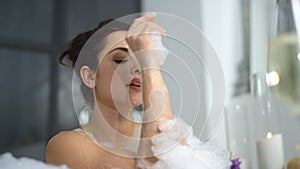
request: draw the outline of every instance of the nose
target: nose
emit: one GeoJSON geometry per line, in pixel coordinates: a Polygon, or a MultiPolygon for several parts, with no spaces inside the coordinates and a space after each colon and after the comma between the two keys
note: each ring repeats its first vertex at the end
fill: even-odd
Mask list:
{"type": "Polygon", "coordinates": [[[139,73],[139,70],[137,68],[135,71],[134,69],[132,73],[134,74],[139,73]]]}
{"type": "Polygon", "coordinates": [[[135,76],[137,74],[141,72],[140,67],[135,55],[131,50],[132,49],[128,48],[129,52],[129,60],[131,64],[130,63],[131,67],[131,71],[130,69],[131,74],[135,76]]]}
{"type": "Polygon", "coordinates": [[[136,59],[134,55],[133,56],[132,55],[130,59],[131,65],[131,74],[135,75],[136,73],[137,75],[140,71],[140,65],[139,65],[137,60],[136,59]]]}
{"type": "Polygon", "coordinates": [[[134,74],[138,74],[140,72],[139,67],[136,63],[135,65],[137,66],[133,66],[131,73],[134,74]]]}
{"type": "Polygon", "coordinates": [[[139,65],[135,59],[134,61],[131,72],[133,75],[138,74],[140,72],[140,68],[139,65]]]}

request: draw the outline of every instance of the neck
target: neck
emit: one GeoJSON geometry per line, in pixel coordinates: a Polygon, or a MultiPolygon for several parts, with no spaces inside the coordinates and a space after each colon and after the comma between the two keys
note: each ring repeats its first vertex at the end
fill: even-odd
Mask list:
{"type": "Polygon", "coordinates": [[[123,108],[121,112],[119,111],[114,107],[105,105],[106,104],[103,104],[99,103],[94,105],[94,109],[92,118],[90,124],[89,122],[89,126],[97,130],[97,134],[100,130],[102,134],[103,133],[111,132],[111,128],[115,130],[119,133],[128,136],[132,136],[133,131],[135,126],[136,126],[136,122],[135,124],[132,119],[133,117],[132,112],[132,108],[123,108]]]}

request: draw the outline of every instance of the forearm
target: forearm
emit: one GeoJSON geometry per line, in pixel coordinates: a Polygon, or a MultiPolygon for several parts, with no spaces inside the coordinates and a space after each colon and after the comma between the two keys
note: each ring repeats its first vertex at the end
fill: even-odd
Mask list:
{"type": "MultiPolygon", "coordinates": [[[[149,156],[153,155],[151,148],[152,144],[151,141],[151,137],[159,134],[158,128],[159,124],[165,120],[168,120],[172,118],[172,114],[168,92],[160,71],[160,55],[164,54],[157,48],[155,38],[157,35],[159,39],[165,36],[165,30],[155,23],[153,21],[156,15],[154,14],[147,14],[139,18],[135,19],[129,30],[127,35],[126,40],[135,56],[139,64],[141,69],[140,73],[142,74],[143,102],[144,113],[143,116],[143,123],[141,137],[142,138],[139,151],[142,156],[149,156]]],[[[150,162],[155,162],[155,158],[151,158],[154,160],[149,160],[150,162]]]]}
{"type": "Polygon", "coordinates": [[[167,88],[164,81],[159,69],[147,69],[142,71],[143,83],[143,93],[144,115],[144,122],[145,122],[142,129],[142,138],[152,137],[153,136],[158,134],[159,133],[158,129],[158,125],[163,121],[168,120],[172,118],[172,114],[169,97],[167,88]]]}
{"type": "MultiPolygon", "coordinates": [[[[143,122],[141,137],[144,138],[149,138],[160,133],[158,129],[159,124],[166,120],[172,119],[172,114],[169,97],[167,88],[164,81],[159,69],[147,69],[142,71],[143,83],[143,93],[144,115],[144,124],[143,122]]],[[[141,142],[140,150],[141,155],[147,155],[152,154],[152,149],[151,151],[152,144],[149,139],[141,142]]],[[[153,163],[157,161],[157,160],[154,156],[147,158],[148,161],[153,163]]]]}

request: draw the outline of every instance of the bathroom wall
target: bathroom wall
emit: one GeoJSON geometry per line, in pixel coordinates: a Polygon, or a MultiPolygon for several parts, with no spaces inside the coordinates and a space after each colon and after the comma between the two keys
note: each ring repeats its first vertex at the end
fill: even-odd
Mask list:
{"type": "MultiPolygon", "coordinates": [[[[200,54],[198,55],[200,62],[198,62],[188,55],[192,54],[191,50],[183,48],[187,42],[185,42],[181,39],[175,43],[173,43],[178,45],[169,44],[168,42],[173,38],[166,37],[165,40],[165,44],[170,51],[170,52],[174,53],[193,71],[189,74],[193,74],[197,78],[197,82],[199,91],[198,92],[196,87],[192,87],[191,80],[187,80],[181,81],[181,89],[187,89],[185,93],[195,93],[199,92],[199,105],[200,109],[198,110],[192,109],[198,106],[198,104],[194,104],[191,102],[195,100],[193,95],[191,94],[186,98],[182,99],[181,97],[171,97],[171,103],[173,108],[173,112],[177,112],[177,106],[179,102],[189,105],[190,109],[180,109],[181,117],[191,125],[193,125],[194,130],[194,134],[198,136],[201,134],[203,124],[208,113],[209,107],[211,101],[208,97],[210,96],[211,89],[208,82],[209,76],[207,70],[203,64],[203,60],[205,57],[200,54]],[[192,122],[196,118],[194,113],[197,113],[197,122],[192,122]]],[[[197,46],[197,43],[202,43],[195,37],[200,37],[200,34],[206,36],[201,32],[204,30],[194,31],[190,31],[194,29],[189,29],[189,27],[197,27],[203,28],[202,21],[201,13],[202,9],[200,1],[194,0],[188,2],[180,1],[175,2],[170,0],[159,1],[157,0],[152,1],[142,0],[141,3],[141,8],[143,12],[163,12],[159,15],[164,15],[164,13],[171,14],[169,17],[169,20],[165,20],[164,22],[160,22],[159,17],[155,20],[165,28],[167,32],[167,35],[170,31],[172,36],[179,36],[174,39],[179,37],[182,33],[185,37],[190,37],[190,47],[194,45],[197,46]],[[179,17],[187,22],[183,22],[176,26],[172,26],[173,22],[176,22],[177,17],[179,17]],[[177,32],[174,34],[171,33],[177,32]]],[[[179,91],[175,88],[170,87],[174,82],[170,81],[166,78],[165,80],[167,84],[170,93],[175,93],[179,91]]],[[[180,77],[176,74],[170,75],[176,80],[180,81],[180,77]]],[[[170,60],[174,59],[175,60],[173,55],[168,56],[170,60]]],[[[179,71],[184,69],[182,67],[179,71]]]]}
{"type": "MultiPolygon", "coordinates": [[[[266,47],[267,41],[267,24],[270,24],[267,16],[267,9],[271,6],[266,4],[267,1],[255,0],[244,1],[234,0],[218,1],[220,0],[195,0],[187,2],[166,0],[162,1],[154,0],[150,1],[146,0],[142,0],[142,11],[154,11],[170,13],[186,19],[200,28],[214,47],[222,64],[226,81],[226,96],[225,107],[236,105],[246,105],[246,110],[249,116],[246,120],[249,120],[249,132],[255,133],[256,128],[255,121],[251,120],[255,112],[253,108],[250,90],[250,76],[254,73],[266,71],[267,57],[266,59],[267,51],[266,47]],[[244,14],[248,12],[249,16],[244,14]]],[[[300,156],[299,144],[300,134],[300,122],[293,114],[292,110],[274,98],[274,109],[278,114],[279,123],[277,124],[283,133],[283,137],[285,153],[285,163],[294,156],[300,156]]],[[[229,137],[226,130],[225,117],[213,136],[226,148],[229,137]]],[[[249,152],[253,163],[252,167],[256,169],[256,150],[255,143],[250,145],[251,152],[249,152]]],[[[236,128],[246,125],[241,120],[235,119],[234,121],[236,128]]],[[[204,91],[209,84],[201,85],[204,91]]],[[[210,94],[208,91],[205,98],[210,99],[210,94]]],[[[209,101],[202,106],[209,107],[209,101]]]]}
{"type": "Polygon", "coordinates": [[[44,160],[44,149],[49,138],[59,131],[78,127],[78,121],[75,113],[73,107],[71,91],[72,87],[70,82],[72,74],[71,70],[58,65],[58,54],[66,47],[66,42],[80,32],[96,27],[98,23],[102,20],[110,18],[116,18],[140,11],[140,2],[137,0],[130,0],[122,1],[112,0],[108,1],[96,0],[83,1],[79,0],[30,0],[26,1],[18,0],[0,1],[0,73],[1,77],[0,86],[0,154],[8,151],[13,153],[16,157],[25,156],[35,158],[40,160],[44,160]]]}
{"type": "MultiPolygon", "coordinates": [[[[223,68],[226,81],[226,91],[227,95],[226,104],[233,93],[232,87],[234,84],[234,80],[237,75],[236,71],[238,66],[232,66],[237,64],[241,59],[241,55],[243,51],[241,36],[241,20],[239,8],[237,1],[233,0],[226,1],[208,0],[210,1],[200,0],[195,0],[187,2],[179,1],[175,2],[170,0],[160,1],[154,0],[152,1],[142,0],[142,11],[149,11],[166,12],[186,19],[191,22],[199,28],[207,38],[210,43],[215,49],[223,68]]],[[[214,136],[225,148],[226,146],[226,135],[224,119],[223,118],[214,136]]],[[[209,81],[207,77],[206,83],[201,83],[200,88],[204,91],[205,97],[208,101],[202,102],[202,106],[207,108],[203,111],[207,112],[210,106],[211,92],[209,89],[209,81]]],[[[194,128],[198,134],[200,128],[194,128]]],[[[186,32],[187,36],[192,32],[186,32]]],[[[199,65],[191,65],[194,66],[201,66],[199,65]]],[[[205,76],[205,73],[201,74],[205,76]]]]}

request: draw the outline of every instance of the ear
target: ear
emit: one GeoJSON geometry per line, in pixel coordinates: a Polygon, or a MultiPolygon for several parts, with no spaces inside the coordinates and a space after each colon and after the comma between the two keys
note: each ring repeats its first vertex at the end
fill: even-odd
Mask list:
{"type": "Polygon", "coordinates": [[[94,88],[96,84],[95,81],[95,74],[88,66],[85,66],[81,67],[80,71],[80,75],[82,80],[84,84],[90,88],[94,88]]]}

